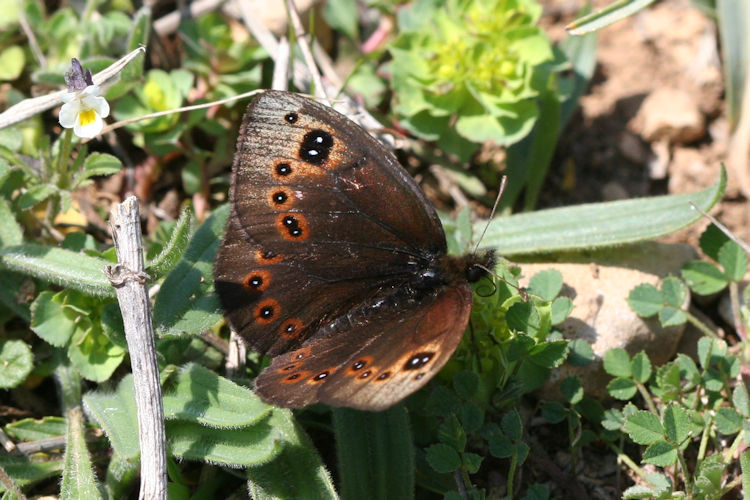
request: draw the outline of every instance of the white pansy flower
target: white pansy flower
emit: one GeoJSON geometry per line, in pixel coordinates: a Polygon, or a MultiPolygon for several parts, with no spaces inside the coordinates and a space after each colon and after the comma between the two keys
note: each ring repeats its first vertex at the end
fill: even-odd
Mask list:
{"type": "Polygon", "coordinates": [[[64,103],[60,110],[59,117],[59,124],[65,128],[72,128],[75,135],[82,138],[93,138],[100,133],[104,125],[103,119],[109,115],[110,108],[108,103],[100,94],[100,87],[92,83],[90,70],[84,70],[77,59],[73,59],[71,72],[66,73],[65,78],[69,91],[61,97],[64,103]]]}

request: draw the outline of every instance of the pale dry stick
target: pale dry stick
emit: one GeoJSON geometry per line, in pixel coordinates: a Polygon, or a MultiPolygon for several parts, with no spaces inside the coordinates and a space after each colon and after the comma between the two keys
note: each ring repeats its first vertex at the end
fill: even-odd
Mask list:
{"type": "Polygon", "coordinates": [[[276,61],[278,50],[278,42],[275,36],[267,26],[262,22],[262,18],[255,9],[258,3],[245,0],[237,0],[235,3],[239,9],[243,21],[246,27],[255,40],[265,49],[273,60],[276,61]]]}
{"type": "Polygon", "coordinates": [[[47,61],[41,49],[34,33],[27,20],[23,9],[19,9],[19,23],[29,43],[32,52],[40,65],[41,69],[46,70],[47,68],[47,61]]]}
{"type": "Polygon", "coordinates": [[[322,80],[310,48],[310,36],[304,29],[295,6],[293,0],[286,0],[286,6],[292,27],[297,37],[298,43],[304,60],[310,72],[315,88],[316,95],[320,97],[327,98],[326,89],[323,84],[322,80]]]}
{"type": "Polygon", "coordinates": [[[730,239],[739,245],[744,251],[750,255],[750,245],[738,238],[724,225],[714,217],[703,210],[692,202],[689,202],[691,206],[694,210],[698,211],[711,222],[715,225],[730,239]]]}
{"type": "Polygon", "coordinates": [[[141,463],[140,499],[167,499],[166,440],[160,381],[157,362],[150,302],[148,294],[147,277],[144,270],[142,238],[137,198],[131,196],[122,203],[114,206],[110,213],[110,226],[119,263],[115,266],[107,266],[104,271],[115,288],[123,319],[133,375],[138,422],[141,463]]]}
{"type": "Polygon", "coordinates": [[[275,60],[272,84],[272,89],[277,90],[288,90],[288,79],[290,60],[290,46],[287,37],[281,37],[278,44],[277,56],[275,60]]]}
{"type": "MultiPolygon", "coordinates": [[[[234,96],[196,105],[182,107],[153,113],[124,120],[105,126],[100,134],[104,134],[111,131],[129,124],[144,120],[177,113],[213,107],[217,105],[224,104],[255,95],[263,91],[261,90],[254,90],[234,96]]],[[[83,143],[87,142],[91,139],[87,139],[80,141],[83,143]]]]}
{"type": "MultiPolygon", "coordinates": [[[[62,103],[62,97],[68,90],[61,90],[46,95],[33,98],[26,99],[10,107],[0,114],[0,129],[8,127],[54,107],[62,103]]],[[[141,53],[145,53],[145,47],[139,47],[117,61],[92,77],[94,84],[101,85],[120,73],[121,70],[132,60],[141,53]]]]}
{"type": "MultiPolygon", "coordinates": [[[[748,337],[745,326],[741,319],[740,308],[740,303],[738,286],[736,282],[730,282],[729,286],[731,310],[735,329],[738,334],[744,340],[748,337]]],[[[750,245],[738,238],[724,225],[715,218],[703,210],[692,202],[690,202],[691,207],[699,212],[722,231],[725,235],[742,248],[746,253],[750,255],[750,245]]]]}
{"type": "Polygon", "coordinates": [[[196,19],[206,13],[214,11],[223,4],[226,0],[197,0],[185,7],[169,13],[161,17],[153,22],[153,26],[154,32],[160,36],[166,36],[176,32],[181,22],[186,19],[196,19]]]}

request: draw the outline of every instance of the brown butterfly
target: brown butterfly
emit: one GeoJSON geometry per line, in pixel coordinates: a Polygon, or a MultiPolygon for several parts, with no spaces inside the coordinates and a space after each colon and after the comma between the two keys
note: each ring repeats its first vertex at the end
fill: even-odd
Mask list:
{"type": "Polygon", "coordinates": [[[447,255],[445,236],[437,214],[417,184],[383,145],[350,120],[325,105],[289,92],[265,91],[249,105],[240,129],[232,173],[231,212],[215,264],[215,287],[229,324],[255,350],[273,357],[271,364],[256,378],[255,391],[267,402],[284,407],[299,408],[316,402],[374,411],[386,409],[425,385],[449,359],[459,343],[469,319],[473,296],[469,283],[479,280],[496,262],[492,252],[455,257],[447,255]]]}

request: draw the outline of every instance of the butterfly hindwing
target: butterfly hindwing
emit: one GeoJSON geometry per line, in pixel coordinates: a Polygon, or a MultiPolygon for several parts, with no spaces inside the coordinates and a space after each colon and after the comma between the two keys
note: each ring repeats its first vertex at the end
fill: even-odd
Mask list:
{"type": "Polygon", "coordinates": [[[346,406],[364,410],[377,411],[388,407],[417,390],[430,380],[448,360],[460,342],[470,314],[472,295],[471,288],[467,284],[445,288],[423,300],[412,309],[389,312],[382,320],[369,322],[338,332],[333,337],[310,340],[301,348],[274,358],[271,364],[256,380],[255,390],[266,401],[286,407],[302,407],[318,401],[335,406],[346,406]]]}

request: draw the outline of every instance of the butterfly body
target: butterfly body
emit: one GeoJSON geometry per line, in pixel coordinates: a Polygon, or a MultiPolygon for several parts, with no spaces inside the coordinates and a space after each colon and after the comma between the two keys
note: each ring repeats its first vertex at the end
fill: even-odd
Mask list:
{"type": "Polygon", "coordinates": [[[371,410],[384,409],[423,386],[446,363],[460,341],[471,311],[472,291],[469,283],[477,280],[495,263],[492,252],[455,257],[446,255],[445,236],[436,213],[416,183],[386,148],[346,117],[321,104],[288,92],[267,91],[250,103],[240,131],[232,174],[231,212],[215,264],[215,286],[229,324],[255,349],[273,357],[272,363],[256,380],[255,391],[266,401],[285,407],[302,407],[315,402],[371,410]]]}

